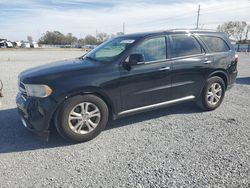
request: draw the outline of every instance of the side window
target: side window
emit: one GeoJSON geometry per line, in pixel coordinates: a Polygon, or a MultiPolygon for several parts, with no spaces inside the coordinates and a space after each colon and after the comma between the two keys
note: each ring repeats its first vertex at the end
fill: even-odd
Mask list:
{"type": "Polygon", "coordinates": [[[202,53],[202,49],[200,45],[197,41],[193,36],[185,35],[175,35],[171,36],[172,40],[171,51],[171,56],[172,58],[177,57],[187,56],[192,55],[200,54],[202,53]]]}
{"type": "Polygon", "coordinates": [[[201,38],[207,46],[211,51],[212,52],[226,52],[230,50],[229,46],[228,46],[224,40],[218,37],[210,36],[200,36],[201,38]]]}
{"type": "Polygon", "coordinates": [[[154,61],[165,59],[166,59],[166,44],[165,37],[156,37],[158,38],[147,39],[137,46],[135,50],[131,53],[140,53],[144,55],[145,61],[145,62],[154,61]]]}

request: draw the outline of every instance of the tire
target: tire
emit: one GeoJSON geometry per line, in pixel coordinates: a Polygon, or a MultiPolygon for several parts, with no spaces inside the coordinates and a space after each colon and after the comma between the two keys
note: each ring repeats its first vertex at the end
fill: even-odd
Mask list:
{"type": "Polygon", "coordinates": [[[66,100],[60,107],[55,118],[55,125],[58,132],[62,137],[70,141],[78,142],[82,142],[90,140],[94,138],[104,130],[108,122],[109,112],[108,108],[105,102],[100,98],[94,95],[90,95],[75,96],[66,100]],[[90,121],[92,122],[90,125],[90,121]]]}
{"type": "Polygon", "coordinates": [[[208,111],[214,110],[220,106],[224,98],[225,92],[225,84],[224,80],[220,77],[216,76],[209,78],[206,83],[197,101],[197,105],[203,110],[208,111]],[[221,91],[218,89],[221,88],[221,91]],[[217,93],[215,92],[218,91],[217,93]],[[216,89],[213,89],[214,88],[216,89]]]}

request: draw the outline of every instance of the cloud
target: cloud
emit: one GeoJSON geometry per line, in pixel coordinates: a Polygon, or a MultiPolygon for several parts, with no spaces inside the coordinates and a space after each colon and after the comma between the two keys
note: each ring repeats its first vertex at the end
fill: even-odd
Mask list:
{"type": "Polygon", "coordinates": [[[122,1],[109,0],[105,1],[97,0],[54,0],[34,1],[28,0],[18,1],[14,0],[12,1],[0,0],[0,38],[8,38],[12,40],[25,40],[28,35],[32,35],[34,39],[39,39],[40,35],[48,30],[58,30],[64,33],[70,32],[78,37],[90,34],[95,34],[96,30],[100,32],[115,33],[122,30],[122,23],[126,22],[126,32],[128,33],[175,28],[195,28],[198,4],[201,4],[201,9],[200,26],[204,28],[209,28],[214,29],[217,25],[230,20],[241,20],[250,21],[250,19],[248,11],[250,7],[250,2],[246,0],[222,0],[196,1],[192,0],[188,1],[184,1],[158,0],[154,1],[144,0],[132,0],[122,1]]]}

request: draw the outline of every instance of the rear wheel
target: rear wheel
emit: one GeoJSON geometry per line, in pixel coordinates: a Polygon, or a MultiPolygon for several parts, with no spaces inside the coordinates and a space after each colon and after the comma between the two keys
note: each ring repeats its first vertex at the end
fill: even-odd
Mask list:
{"type": "Polygon", "coordinates": [[[108,116],[109,112],[106,103],[100,98],[94,95],[84,95],[82,96],[77,96],[70,98],[64,102],[58,112],[56,119],[56,127],[60,135],[67,139],[79,142],[87,141],[92,139],[98,135],[102,130],[104,130],[108,121],[108,116]]]}
{"type": "Polygon", "coordinates": [[[197,102],[198,106],[202,108],[204,110],[213,110],[220,106],[221,102],[222,103],[225,93],[225,84],[222,78],[215,76],[208,79],[206,84],[197,102]]]}

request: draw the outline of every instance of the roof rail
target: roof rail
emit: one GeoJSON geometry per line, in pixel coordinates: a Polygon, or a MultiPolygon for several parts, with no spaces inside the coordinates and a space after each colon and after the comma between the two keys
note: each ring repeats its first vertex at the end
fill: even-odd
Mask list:
{"type": "Polygon", "coordinates": [[[182,31],[187,32],[218,32],[216,30],[208,29],[171,29],[166,31],[179,32],[177,31],[182,32],[180,31],[184,32],[182,31]]]}

